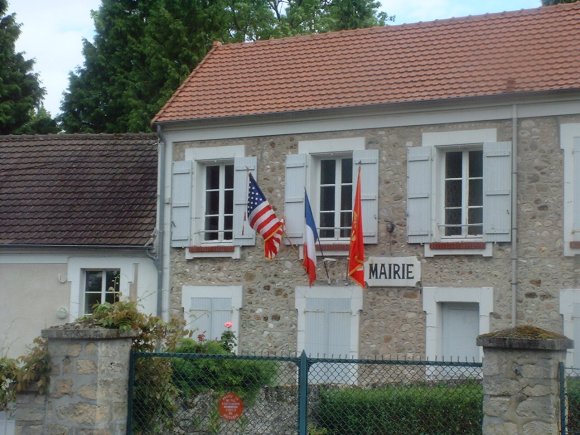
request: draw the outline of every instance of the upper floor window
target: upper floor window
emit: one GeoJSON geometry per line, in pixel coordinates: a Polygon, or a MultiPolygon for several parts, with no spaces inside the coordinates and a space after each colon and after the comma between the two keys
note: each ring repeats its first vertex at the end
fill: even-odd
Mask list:
{"type": "Polygon", "coordinates": [[[491,255],[491,242],[507,242],[511,240],[511,142],[496,142],[496,129],[432,133],[424,133],[423,146],[408,148],[407,173],[407,221],[408,243],[425,243],[425,255],[470,254],[491,255]]]}
{"type": "Polygon", "coordinates": [[[349,238],[352,219],[353,175],[353,161],[352,157],[342,157],[330,159],[322,158],[319,162],[319,233],[321,239],[340,239],[349,238]]]}
{"type": "Polygon", "coordinates": [[[298,154],[288,155],[286,159],[285,211],[286,223],[286,235],[295,244],[303,244],[304,218],[304,196],[307,191],[321,241],[339,248],[341,244],[348,244],[351,231],[355,173],[361,165],[361,196],[363,227],[365,243],[378,243],[378,150],[365,150],[365,138],[345,138],[308,141],[299,142],[298,154]]]}
{"type": "Polygon", "coordinates": [[[190,148],[185,150],[185,160],[173,162],[171,189],[171,247],[187,247],[187,257],[227,257],[240,258],[239,246],[255,244],[255,233],[244,218],[247,202],[248,170],[256,176],[256,157],[245,157],[244,145],[200,148],[190,148]]]}
{"type": "Polygon", "coordinates": [[[206,241],[231,241],[233,236],[233,216],[234,164],[227,164],[211,165],[205,166],[205,186],[204,193],[205,199],[203,239],[206,241]]]}
{"type": "Polygon", "coordinates": [[[116,303],[120,298],[120,269],[109,269],[105,270],[84,270],[84,314],[92,313],[95,305],[105,303],[116,303]]]}
{"type": "Polygon", "coordinates": [[[444,183],[444,235],[465,237],[474,236],[481,236],[483,232],[483,170],[482,159],[483,155],[481,150],[474,151],[451,151],[445,152],[444,183]]]}

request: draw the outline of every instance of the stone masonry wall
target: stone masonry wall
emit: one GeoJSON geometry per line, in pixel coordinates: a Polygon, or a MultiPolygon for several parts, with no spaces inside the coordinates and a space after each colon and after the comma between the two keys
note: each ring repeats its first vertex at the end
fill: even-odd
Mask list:
{"type": "Polygon", "coordinates": [[[127,414],[127,396],[131,334],[125,334],[117,330],[97,329],[82,330],[70,329],[43,329],[43,336],[48,338],[48,349],[52,366],[51,377],[46,407],[46,414],[43,427],[44,433],[73,435],[80,434],[125,434],[127,414]]]}
{"type": "MultiPolygon", "coordinates": [[[[511,326],[511,282],[510,243],[496,243],[493,248],[493,257],[469,256],[443,256],[424,258],[424,246],[406,243],[406,155],[408,146],[421,146],[422,133],[492,128],[497,128],[498,141],[512,141],[512,120],[495,122],[476,122],[441,125],[353,130],[340,132],[175,143],[173,152],[175,161],[183,159],[186,148],[241,144],[245,145],[246,155],[258,157],[258,183],[277,212],[283,216],[285,155],[297,153],[298,141],[350,137],[365,137],[367,149],[379,149],[379,244],[365,246],[367,256],[418,256],[422,263],[422,285],[440,287],[494,287],[494,310],[491,317],[491,330],[497,330],[511,326]],[[392,235],[387,233],[385,223],[388,219],[397,225],[392,235]]],[[[555,331],[561,331],[558,297],[560,289],[579,287],[579,266],[574,258],[563,258],[562,233],[563,178],[563,161],[559,141],[559,125],[563,122],[580,122],[578,117],[525,118],[518,122],[518,173],[519,281],[517,317],[519,323],[531,323],[555,331]]],[[[239,342],[241,352],[294,352],[296,348],[296,330],[295,287],[308,285],[296,250],[285,246],[274,261],[266,261],[262,254],[262,242],[258,236],[256,246],[241,248],[241,259],[198,259],[186,261],[183,249],[172,249],[170,308],[173,315],[182,316],[181,286],[242,285],[244,290],[239,342]]],[[[359,356],[388,355],[425,356],[425,319],[420,288],[373,288],[364,290],[364,302],[360,320],[359,356]]],[[[346,278],[346,256],[339,256],[330,266],[330,284],[334,286],[354,285],[346,278]]],[[[325,272],[320,264],[316,286],[327,286],[325,272]]]]}

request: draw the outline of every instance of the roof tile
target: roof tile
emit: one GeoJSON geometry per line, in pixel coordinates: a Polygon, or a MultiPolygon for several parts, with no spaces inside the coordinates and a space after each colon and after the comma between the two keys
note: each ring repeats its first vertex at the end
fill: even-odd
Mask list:
{"type": "Polygon", "coordinates": [[[580,41],[580,2],[532,9],[420,23],[345,31],[235,44],[216,45],[196,68],[156,116],[154,122],[181,121],[399,103],[580,89],[580,48],[570,41],[580,41]]]}
{"type": "Polygon", "coordinates": [[[73,135],[40,135],[0,136],[0,245],[107,245],[144,246],[150,241],[155,225],[157,177],[157,136],[153,134],[77,134],[73,135]]]}

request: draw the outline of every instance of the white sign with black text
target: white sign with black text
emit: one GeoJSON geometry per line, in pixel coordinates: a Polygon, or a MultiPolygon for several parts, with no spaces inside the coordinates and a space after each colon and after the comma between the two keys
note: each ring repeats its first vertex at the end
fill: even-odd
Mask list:
{"type": "Polygon", "coordinates": [[[417,257],[369,257],[364,265],[366,282],[369,287],[415,287],[421,279],[421,264],[417,257]]]}

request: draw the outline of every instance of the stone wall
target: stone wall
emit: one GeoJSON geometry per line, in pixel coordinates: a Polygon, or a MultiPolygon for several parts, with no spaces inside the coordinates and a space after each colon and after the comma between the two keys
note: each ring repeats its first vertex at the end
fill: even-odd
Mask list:
{"type": "MultiPolygon", "coordinates": [[[[186,148],[244,144],[247,155],[258,157],[258,182],[271,204],[283,215],[284,201],[284,164],[286,155],[297,153],[298,141],[350,137],[365,137],[367,149],[379,149],[379,244],[365,246],[367,256],[418,256],[422,263],[422,285],[432,287],[492,287],[494,291],[494,309],[491,315],[491,330],[506,328],[512,324],[511,289],[511,245],[507,243],[494,243],[492,257],[470,256],[440,256],[426,259],[423,246],[406,243],[406,155],[408,146],[421,146],[422,133],[492,128],[496,128],[499,142],[513,140],[511,120],[437,125],[353,130],[349,131],[175,143],[173,151],[174,160],[183,160],[186,148]],[[386,232],[386,220],[394,222],[396,227],[392,235],[386,232]]],[[[518,122],[518,224],[519,230],[517,315],[518,323],[534,323],[549,330],[562,331],[558,300],[560,290],[564,288],[580,288],[578,267],[572,258],[563,257],[563,229],[562,216],[563,194],[563,161],[559,141],[559,125],[563,122],[580,122],[580,117],[525,118],[518,122]]],[[[204,259],[186,260],[183,249],[171,249],[171,281],[170,308],[173,315],[182,316],[181,286],[242,285],[244,290],[239,342],[241,352],[283,352],[296,350],[297,331],[294,287],[308,285],[296,250],[284,247],[274,261],[263,260],[261,240],[258,236],[256,246],[242,248],[240,259],[204,259]]],[[[359,356],[404,354],[412,357],[425,355],[425,319],[420,288],[376,288],[365,289],[363,309],[360,318],[359,356]]],[[[330,268],[330,284],[334,286],[354,285],[346,278],[346,256],[336,256],[330,268]]],[[[319,266],[317,286],[327,286],[325,271],[319,266]]]]}
{"type": "Polygon", "coordinates": [[[97,328],[85,329],[66,328],[67,326],[42,330],[42,336],[48,339],[48,350],[51,363],[51,371],[49,391],[46,396],[33,393],[19,394],[15,412],[17,433],[30,435],[43,433],[70,435],[85,434],[97,434],[101,435],[125,433],[127,420],[129,361],[132,333],[125,333],[115,330],[97,328]]]}
{"type": "Polygon", "coordinates": [[[549,434],[555,435],[560,433],[560,405],[559,363],[564,362],[566,349],[572,346],[571,340],[559,335],[533,327],[525,326],[484,335],[478,338],[478,343],[484,347],[483,377],[484,395],[484,404],[483,435],[520,434],[540,435],[549,434]]]}

